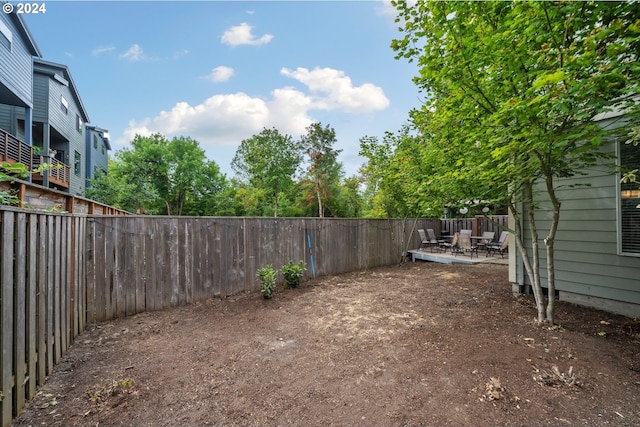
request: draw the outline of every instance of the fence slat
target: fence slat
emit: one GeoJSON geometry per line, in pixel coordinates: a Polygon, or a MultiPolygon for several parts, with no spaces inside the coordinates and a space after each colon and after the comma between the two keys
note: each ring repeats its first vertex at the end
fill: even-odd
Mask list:
{"type": "Polygon", "coordinates": [[[53,328],[54,343],[53,347],[55,352],[54,357],[53,364],[57,364],[62,355],[61,346],[61,275],[61,218],[57,215],[54,219],[54,232],[51,236],[51,245],[54,249],[53,269],[54,273],[53,294],[53,313],[54,323],[53,328]]]}
{"type": "Polygon", "coordinates": [[[26,213],[16,213],[17,225],[14,231],[15,233],[15,254],[14,299],[14,344],[15,376],[14,391],[15,395],[13,412],[16,413],[25,405],[25,382],[26,374],[25,364],[27,335],[26,324],[26,248],[27,241],[26,228],[26,213]]]}
{"type": "Polygon", "coordinates": [[[47,336],[47,303],[46,305],[47,297],[47,256],[47,239],[48,235],[47,228],[48,221],[46,216],[40,215],[38,218],[38,253],[37,257],[38,261],[37,274],[38,279],[37,296],[37,371],[37,385],[43,385],[46,379],[47,374],[46,365],[46,358],[47,352],[46,348],[47,336]]]}
{"type": "Polygon", "coordinates": [[[55,249],[54,244],[54,230],[55,218],[50,215],[47,219],[47,238],[46,243],[47,249],[47,260],[46,269],[47,277],[46,281],[47,287],[46,296],[47,294],[46,307],[46,325],[47,331],[45,340],[46,344],[46,367],[47,375],[51,374],[53,370],[54,360],[53,350],[54,336],[54,256],[55,249]]]}
{"type": "Polygon", "coordinates": [[[145,246],[146,222],[141,218],[135,218],[133,222],[134,243],[133,247],[134,257],[134,271],[135,297],[135,313],[140,313],[145,311],[145,284],[146,266],[149,260],[145,260],[145,246]]]}
{"type": "Polygon", "coordinates": [[[27,330],[27,372],[28,376],[27,391],[27,398],[30,399],[34,397],[36,393],[37,363],[37,286],[38,264],[38,219],[37,215],[30,215],[28,226],[28,240],[27,257],[28,265],[27,302],[26,318],[27,330]]]}
{"type": "Polygon", "coordinates": [[[2,240],[0,248],[2,257],[1,265],[0,286],[1,297],[0,308],[0,330],[1,336],[2,350],[0,358],[0,365],[2,380],[2,400],[1,405],[3,426],[9,425],[13,417],[12,405],[13,403],[13,389],[12,385],[13,379],[13,305],[14,301],[13,290],[13,277],[14,271],[13,267],[14,251],[14,216],[13,212],[4,211],[2,217],[2,240]]]}
{"type": "Polygon", "coordinates": [[[0,264],[0,373],[3,398],[0,407],[4,427],[8,426],[14,416],[44,383],[63,354],[88,324],[145,311],[150,311],[244,291],[256,291],[260,286],[254,274],[258,268],[271,263],[277,270],[288,261],[304,260],[307,264],[306,278],[398,263],[406,249],[420,246],[416,228],[432,228],[438,233],[470,228],[476,232],[500,230],[506,227],[506,217],[499,216],[449,220],[407,219],[378,220],[362,219],[275,218],[193,218],[34,213],[2,208],[1,219],[0,264]]]}

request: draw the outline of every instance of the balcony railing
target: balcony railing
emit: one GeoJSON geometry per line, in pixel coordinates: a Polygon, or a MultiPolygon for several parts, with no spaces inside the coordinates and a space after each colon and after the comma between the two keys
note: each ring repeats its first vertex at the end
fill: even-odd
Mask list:
{"type": "MultiPolygon", "coordinates": [[[[45,156],[34,154],[33,147],[21,141],[16,137],[0,129],[0,161],[5,161],[11,163],[21,163],[27,166],[29,170],[33,170],[43,163],[45,156]]],[[[52,157],[46,160],[51,166],[49,173],[49,177],[50,183],[66,188],[69,188],[70,174],[70,167],[52,157]]],[[[43,176],[39,172],[32,175],[33,182],[43,182],[43,176]]]]}
{"type": "MultiPolygon", "coordinates": [[[[50,183],[67,188],[69,187],[70,175],[70,167],[51,156],[47,159],[43,156],[34,154],[32,164],[33,168],[37,168],[44,161],[51,165],[49,172],[49,179],[50,183]]],[[[37,173],[32,176],[34,181],[41,182],[43,178],[41,173],[37,173]]]]}

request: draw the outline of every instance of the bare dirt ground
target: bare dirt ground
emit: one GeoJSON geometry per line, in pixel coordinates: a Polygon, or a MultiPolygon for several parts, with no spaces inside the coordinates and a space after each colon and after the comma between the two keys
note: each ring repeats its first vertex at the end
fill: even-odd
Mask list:
{"type": "Polygon", "coordinates": [[[567,304],[558,304],[556,328],[536,326],[534,304],[529,297],[513,297],[505,265],[447,265],[419,262],[311,280],[294,289],[277,288],[274,299],[264,301],[259,291],[93,325],[79,337],[35,399],[15,421],[14,426],[479,426],[640,426],[640,321],[567,304]]]}

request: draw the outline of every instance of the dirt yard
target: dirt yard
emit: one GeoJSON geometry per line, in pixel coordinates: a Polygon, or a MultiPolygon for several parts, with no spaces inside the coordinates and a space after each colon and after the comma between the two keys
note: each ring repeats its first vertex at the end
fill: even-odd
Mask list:
{"type": "Polygon", "coordinates": [[[640,321],[561,303],[557,310],[558,327],[537,327],[533,302],[527,297],[512,296],[505,265],[454,266],[420,262],[306,281],[298,289],[277,288],[273,300],[265,300],[256,292],[94,325],[78,338],[34,400],[15,421],[14,426],[524,426],[640,426],[640,321]]]}

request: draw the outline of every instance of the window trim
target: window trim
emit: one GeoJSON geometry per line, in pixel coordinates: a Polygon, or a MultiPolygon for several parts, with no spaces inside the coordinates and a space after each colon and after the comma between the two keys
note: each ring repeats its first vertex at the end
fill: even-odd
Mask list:
{"type": "Polygon", "coordinates": [[[0,19],[0,44],[4,46],[11,52],[12,45],[13,41],[13,35],[11,31],[7,25],[2,21],[0,19]]]}
{"type": "Polygon", "coordinates": [[[61,103],[61,109],[65,115],[68,115],[69,108],[68,101],[64,97],[62,94],[60,99],[61,103]]]}
{"type": "MultiPolygon", "coordinates": [[[[616,195],[617,225],[616,229],[617,235],[617,249],[618,255],[632,257],[640,258],[640,252],[627,252],[623,251],[622,242],[623,223],[622,220],[623,213],[622,204],[622,172],[615,173],[616,181],[616,195]]],[[[619,138],[615,138],[615,145],[616,161],[618,169],[620,170],[622,166],[622,145],[626,142],[619,138]]],[[[637,183],[638,187],[640,188],[640,183],[637,183]]],[[[640,147],[638,147],[639,151],[640,147]]]]}
{"type": "Polygon", "coordinates": [[[81,175],[81,155],[78,151],[74,150],[74,173],[77,177],[81,175]]]}

